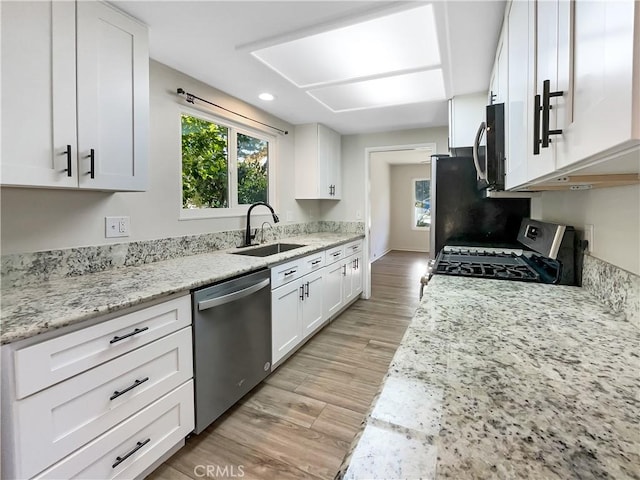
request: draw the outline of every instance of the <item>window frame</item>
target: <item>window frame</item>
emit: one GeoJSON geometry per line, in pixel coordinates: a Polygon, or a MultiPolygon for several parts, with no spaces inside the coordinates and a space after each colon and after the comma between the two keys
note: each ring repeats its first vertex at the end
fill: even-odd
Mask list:
{"type": "Polygon", "coordinates": [[[426,231],[430,230],[430,226],[426,226],[420,227],[416,225],[417,221],[415,216],[416,192],[416,182],[421,181],[427,181],[431,184],[431,178],[419,177],[415,177],[417,178],[412,178],[411,182],[411,186],[412,210],[410,217],[411,217],[411,226],[412,230],[419,231],[426,231]]]}
{"type": "Polygon", "coordinates": [[[277,204],[275,171],[277,162],[278,142],[277,136],[258,128],[254,128],[229,119],[196,109],[181,106],[178,112],[179,150],[178,174],[179,192],[179,220],[186,220],[231,217],[246,217],[250,204],[237,204],[238,187],[237,156],[237,137],[238,133],[250,136],[254,138],[268,142],[268,203],[277,211],[277,204]],[[228,182],[229,208],[199,208],[189,209],[182,206],[182,115],[195,117],[227,128],[228,168],[228,182]]]}

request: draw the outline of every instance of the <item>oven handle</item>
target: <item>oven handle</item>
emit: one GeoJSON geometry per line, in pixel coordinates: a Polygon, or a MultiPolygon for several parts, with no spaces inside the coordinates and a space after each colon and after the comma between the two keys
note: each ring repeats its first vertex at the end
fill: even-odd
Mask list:
{"type": "Polygon", "coordinates": [[[248,296],[266,287],[270,284],[270,279],[268,278],[258,283],[250,286],[244,289],[225,295],[215,298],[199,302],[198,303],[198,310],[201,311],[238,300],[248,296]]]}
{"type": "Polygon", "coordinates": [[[482,134],[486,128],[484,120],[480,125],[476,134],[475,140],[473,144],[473,157],[478,179],[486,181],[487,179],[487,174],[481,170],[479,160],[479,144],[482,134]]]}

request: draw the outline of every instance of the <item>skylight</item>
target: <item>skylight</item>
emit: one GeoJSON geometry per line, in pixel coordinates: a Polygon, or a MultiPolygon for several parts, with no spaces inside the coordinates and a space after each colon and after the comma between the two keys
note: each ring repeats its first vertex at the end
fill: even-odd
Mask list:
{"type": "Polygon", "coordinates": [[[311,96],[335,112],[444,99],[445,95],[442,75],[440,54],[433,10],[433,6],[429,4],[344,27],[256,50],[251,54],[295,85],[308,91],[311,96]]]}
{"type": "Polygon", "coordinates": [[[443,75],[441,69],[431,70],[364,81],[331,86],[311,90],[307,93],[334,112],[340,112],[414,103],[433,101],[445,98],[443,75]]]}

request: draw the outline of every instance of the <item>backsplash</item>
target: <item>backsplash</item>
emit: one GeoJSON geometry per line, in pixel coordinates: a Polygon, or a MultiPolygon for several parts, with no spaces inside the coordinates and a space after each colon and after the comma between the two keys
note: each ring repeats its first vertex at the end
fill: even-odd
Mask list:
{"type": "MultiPolygon", "coordinates": [[[[243,243],[245,230],[228,231],[141,241],[27,253],[3,255],[1,259],[1,274],[2,288],[28,285],[56,278],[71,277],[127,266],[133,266],[185,256],[198,254],[235,247],[243,243]]],[[[265,241],[273,241],[283,238],[310,233],[323,232],[356,233],[364,234],[364,222],[317,221],[313,222],[281,225],[264,228],[265,241]]],[[[261,240],[259,232],[257,240],[261,240]]]]}
{"type": "Polygon", "coordinates": [[[640,328],[640,277],[590,255],[585,255],[584,260],[582,281],[584,288],[593,294],[601,301],[608,305],[615,312],[623,312],[627,319],[636,326],[640,328]]]}

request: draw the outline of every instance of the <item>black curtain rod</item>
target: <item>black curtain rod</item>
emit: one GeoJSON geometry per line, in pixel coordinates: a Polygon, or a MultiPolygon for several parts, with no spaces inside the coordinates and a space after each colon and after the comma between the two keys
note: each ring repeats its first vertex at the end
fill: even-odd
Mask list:
{"type": "Polygon", "coordinates": [[[273,126],[267,124],[233,111],[190,93],[186,92],[181,88],[177,88],[177,95],[185,95],[188,103],[194,104],[194,99],[198,100],[233,114],[275,130],[283,135],[287,135],[288,131],[283,130],[273,126]]]}

